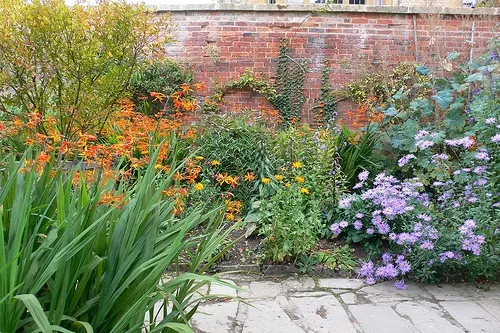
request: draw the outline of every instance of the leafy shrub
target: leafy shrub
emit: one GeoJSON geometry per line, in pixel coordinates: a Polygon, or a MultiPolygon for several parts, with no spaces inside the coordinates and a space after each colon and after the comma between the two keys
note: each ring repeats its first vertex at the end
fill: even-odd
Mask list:
{"type": "Polygon", "coordinates": [[[339,131],[337,139],[338,153],[340,166],[345,178],[346,185],[348,188],[353,187],[356,181],[354,177],[362,170],[375,170],[379,168],[378,162],[377,160],[381,158],[374,153],[380,140],[380,136],[375,126],[368,126],[364,132],[354,132],[343,126],[339,131]]]}
{"type": "Polygon", "coordinates": [[[281,166],[274,176],[262,178],[259,193],[252,205],[252,209],[245,219],[249,229],[258,229],[259,233],[265,236],[263,253],[264,257],[277,261],[293,258],[305,254],[313,248],[324,226],[324,216],[342,192],[343,178],[339,168],[336,156],[335,138],[331,131],[323,130],[313,131],[306,127],[290,127],[275,136],[274,152],[281,166]]]}
{"type": "MultiPolygon", "coordinates": [[[[454,64],[459,54],[453,53],[443,60],[444,70],[451,74],[442,78],[423,66],[417,67],[418,76],[424,79],[411,86],[400,89],[393,97],[394,102],[379,110],[386,116],[380,125],[380,132],[384,133],[383,137],[388,146],[387,150],[393,162],[397,160],[402,172],[409,177],[418,176],[423,183],[430,184],[435,180],[444,181],[451,178],[450,170],[460,167],[462,157],[455,148],[446,143],[446,141],[469,137],[473,140],[490,141],[481,139],[484,120],[497,116],[500,112],[500,92],[498,51],[500,47],[500,41],[496,39],[491,42],[488,53],[470,63],[462,65],[454,64]]],[[[389,160],[388,164],[396,165],[389,160]]]]}
{"type": "Polygon", "coordinates": [[[21,331],[74,331],[117,332],[146,330],[159,332],[176,331],[188,331],[188,321],[197,307],[190,297],[201,285],[218,280],[202,275],[219,255],[214,251],[232,229],[220,226],[220,207],[200,207],[180,219],[174,215],[175,200],[165,200],[164,192],[170,187],[176,166],[172,165],[172,172],[166,175],[155,171],[155,160],[160,152],[158,148],[151,157],[151,162],[131,187],[124,182],[87,183],[84,179],[73,184],[73,174],[61,168],[53,170],[53,164],[47,164],[42,173],[37,172],[37,166],[30,167],[24,158],[19,161],[9,158],[3,160],[0,175],[2,190],[0,197],[0,217],[3,223],[0,233],[2,241],[0,249],[0,310],[1,316],[0,331],[8,333],[21,331]],[[168,266],[185,259],[188,265],[188,272],[179,274],[159,284],[160,278],[168,266]],[[145,311],[155,315],[154,307],[157,302],[163,302],[164,320],[150,327],[144,324],[145,311]],[[205,233],[194,232],[203,223],[205,233]],[[188,252],[196,247],[196,254],[188,252]]]}
{"type": "Polygon", "coordinates": [[[265,246],[263,252],[264,257],[269,258],[276,262],[282,261],[286,258],[293,258],[299,255],[304,254],[313,248],[318,238],[318,235],[322,227],[322,222],[320,216],[320,209],[318,201],[308,199],[306,189],[296,184],[287,187],[279,188],[274,195],[268,199],[260,201],[260,210],[261,216],[259,233],[265,235],[265,246]]]}
{"type": "Polygon", "coordinates": [[[193,82],[193,74],[185,70],[177,63],[171,60],[163,62],[155,62],[136,72],[131,79],[131,88],[133,95],[132,99],[136,106],[136,110],[148,114],[154,114],[164,109],[165,105],[171,106],[173,102],[170,98],[166,101],[160,100],[149,94],[153,92],[160,93],[166,96],[170,96],[181,89],[184,84],[189,84],[193,82]]]}
{"type": "Polygon", "coordinates": [[[221,192],[230,192],[235,199],[244,202],[247,209],[253,196],[258,193],[258,180],[263,177],[268,177],[274,174],[276,162],[271,150],[271,133],[269,129],[248,116],[242,115],[238,116],[230,115],[211,115],[199,126],[199,135],[195,143],[199,147],[198,154],[204,158],[203,173],[204,179],[211,184],[218,184],[221,192]]]}
{"type": "MultiPolygon", "coordinates": [[[[0,2],[0,9],[3,19],[0,25],[0,88],[3,92],[0,96],[0,110],[7,114],[18,113],[23,116],[35,111],[44,116],[52,115],[59,132],[69,140],[80,132],[89,133],[100,133],[111,114],[117,101],[126,95],[130,76],[141,59],[157,57],[164,44],[168,39],[168,27],[170,23],[168,16],[156,17],[143,6],[130,5],[123,2],[103,2],[97,6],[67,6],[63,0],[52,0],[27,2],[19,0],[0,2]]],[[[47,133],[42,127],[39,132],[47,133]]]]}

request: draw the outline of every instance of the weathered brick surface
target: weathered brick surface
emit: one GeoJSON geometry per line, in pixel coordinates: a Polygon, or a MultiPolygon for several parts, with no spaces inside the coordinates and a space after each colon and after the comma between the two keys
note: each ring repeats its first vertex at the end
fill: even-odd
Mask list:
{"type": "MultiPolygon", "coordinates": [[[[335,88],[355,79],[367,71],[381,71],[389,69],[400,62],[415,61],[415,44],[413,15],[403,14],[338,12],[315,16],[305,12],[275,12],[257,11],[253,12],[221,11],[177,11],[172,13],[172,18],[177,24],[175,31],[177,41],[167,46],[167,54],[193,68],[197,81],[206,81],[209,94],[217,84],[235,79],[249,67],[258,75],[262,73],[272,79],[275,71],[280,41],[283,37],[289,40],[293,49],[293,58],[308,61],[304,92],[307,100],[304,110],[308,110],[318,96],[321,83],[321,71],[324,61],[328,59],[331,69],[331,84],[335,88]]],[[[431,54],[443,56],[453,51],[461,52],[463,61],[467,60],[471,46],[475,55],[482,55],[489,40],[498,34],[499,30],[496,26],[499,22],[499,16],[442,15],[438,17],[418,15],[416,30],[420,63],[429,64],[439,59],[431,54]],[[475,24],[474,44],[469,43],[473,20],[475,24]]],[[[225,97],[227,107],[235,108],[269,106],[266,100],[249,93],[239,93],[225,97]]]]}

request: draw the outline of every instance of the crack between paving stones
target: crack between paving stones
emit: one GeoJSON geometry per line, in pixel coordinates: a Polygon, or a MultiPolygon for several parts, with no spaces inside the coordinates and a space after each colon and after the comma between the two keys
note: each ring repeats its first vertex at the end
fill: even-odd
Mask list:
{"type": "Polygon", "coordinates": [[[242,333],[244,326],[244,325],[246,318],[240,322],[238,318],[239,318],[240,313],[241,309],[240,309],[244,303],[240,302],[238,302],[237,310],[234,318],[232,322],[232,327],[230,327],[230,332],[233,333],[242,333]],[[233,324],[237,323],[236,324],[236,325],[233,324]]]}
{"type": "Polygon", "coordinates": [[[439,300],[435,298],[436,297],[425,288],[421,287],[422,290],[430,297],[429,302],[435,304],[443,314],[443,315],[439,314],[440,316],[441,317],[448,321],[449,323],[463,331],[467,333],[470,332],[460,323],[441,305],[439,300]]]}
{"type": "MultiPolygon", "coordinates": [[[[364,333],[364,331],[361,327],[354,315],[351,312],[348,307],[348,304],[346,304],[340,295],[344,294],[343,293],[339,294],[337,294],[330,290],[330,292],[339,302],[341,307],[342,307],[346,314],[354,329],[358,333],[364,333]]],[[[358,297],[356,293],[356,292],[360,290],[361,288],[354,290],[348,292],[352,292],[355,296],[356,298],[358,297]]]]}
{"type": "MultiPolygon", "coordinates": [[[[301,322],[304,318],[301,314],[297,315],[293,310],[291,312],[289,309],[285,309],[285,308],[277,298],[277,302],[279,306],[285,313],[292,322],[298,327],[306,333],[317,333],[314,331],[310,330],[309,326],[305,325],[301,322]]],[[[284,297],[287,302],[287,304],[290,304],[293,308],[298,310],[296,306],[290,300],[289,296],[284,297]]]]}
{"type": "Polygon", "coordinates": [[[410,322],[411,323],[411,327],[409,328],[416,330],[417,332],[424,333],[417,328],[416,328],[414,323],[412,319],[407,315],[405,315],[401,313],[397,310],[397,306],[404,303],[410,302],[412,301],[402,301],[395,305],[391,306],[391,307],[395,313],[403,319],[404,319],[410,322]]]}

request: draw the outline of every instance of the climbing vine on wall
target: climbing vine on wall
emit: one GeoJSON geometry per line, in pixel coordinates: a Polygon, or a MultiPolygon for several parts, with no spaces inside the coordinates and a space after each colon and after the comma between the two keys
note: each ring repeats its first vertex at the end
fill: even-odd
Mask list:
{"type": "Polygon", "coordinates": [[[276,96],[269,100],[277,108],[285,123],[288,123],[300,120],[302,114],[302,110],[305,99],[303,92],[303,87],[305,79],[306,71],[304,62],[301,63],[294,60],[290,55],[291,50],[288,41],[283,39],[280,44],[280,53],[278,59],[275,83],[275,87],[277,92],[276,96]]]}
{"type": "Polygon", "coordinates": [[[203,112],[219,112],[223,104],[224,97],[229,91],[240,90],[247,90],[264,95],[273,105],[277,109],[281,116],[285,125],[300,120],[305,99],[303,92],[303,88],[306,74],[306,64],[295,60],[290,56],[291,50],[288,41],[282,40],[280,44],[280,53],[277,62],[277,67],[274,85],[266,78],[258,79],[248,70],[237,79],[216,87],[214,94],[206,99],[202,107],[203,112]]]}
{"type": "Polygon", "coordinates": [[[328,61],[325,62],[322,72],[320,95],[317,105],[315,114],[315,118],[319,126],[320,125],[334,125],[337,112],[337,108],[335,96],[331,93],[331,86],[329,82],[330,75],[330,70],[328,66],[328,61]]]}

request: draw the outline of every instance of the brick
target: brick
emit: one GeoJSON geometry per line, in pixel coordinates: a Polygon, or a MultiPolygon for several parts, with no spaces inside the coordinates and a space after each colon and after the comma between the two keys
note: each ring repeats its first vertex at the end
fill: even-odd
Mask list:
{"type": "MultiPolygon", "coordinates": [[[[323,60],[328,58],[330,67],[336,70],[331,72],[331,84],[336,88],[357,78],[371,64],[375,66],[390,57],[391,64],[403,61],[414,61],[414,48],[413,15],[382,13],[327,13],[318,17],[307,17],[308,13],[292,12],[221,12],[213,11],[184,12],[180,11],[171,13],[172,19],[177,25],[173,33],[177,40],[165,47],[167,54],[175,60],[191,64],[195,72],[195,80],[207,82],[207,91],[213,91],[215,85],[236,78],[247,68],[252,68],[257,72],[262,72],[271,77],[275,74],[276,58],[279,53],[280,39],[285,38],[290,39],[293,51],[292,58],[309,60],[304,92],[307,102],[303,109],[309,109],[317,96],[320,83],[323,60]],[[206,48],[211,46],[220,58],[214,66],[206,48]]],[[[471,17],[448,15],[440,19],[427,19],[422,16],[417,16],[417,33],[419,52],[422,61],[430,62],[436,61],[429,56],[437,47],[429,45],[430,37],[434,38],[443,57],[453,50],[468,55],[471,45],[464,41],[470,38],[471,24],[471,17]]],[[[497,17],[475,16],[476,28],[474,54],[479,55],[485,51],[489,40],[494,37],[497,17]]],[[[242,100],[232,99],[238,107],[257,108],[259,98],[242,97],[242,100]]]]}

